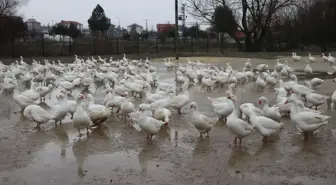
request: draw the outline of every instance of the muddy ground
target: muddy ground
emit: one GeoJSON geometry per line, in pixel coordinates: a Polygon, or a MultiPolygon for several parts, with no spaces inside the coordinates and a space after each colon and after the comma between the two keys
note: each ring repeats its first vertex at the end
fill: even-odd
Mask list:
{"type": "MultiPolygon", "coordinates": [[[[72,126],[69,115],[62,126],[55,127],[53,123],[48,123],[42,126],[42,130],[38,131],[34,129],[35,125],[16,113],[17,109],[10,96],[2,95],[1,100],[0,115],[1,119],[0,128],[0,184],[7,185],[53,185],[76,184],[105,185],[112,184],[161,185],[207,184],[257,185],[284,184],[327,185],[335,184],[336,176],[336,135],[335,124],[336,120],[335,111],[324,107],[319,108],[332,117],[329,124],[314,134],[313,138],[305,142],[288,118],[282,118],[286,128],[276,137],[272,137],[268,143],[263,144],[261,135],[255,133],[244,139],[242,149],[234,149],[232,144],[233,138],[223,122],[217,123],[215,127],[210,133],[210,137],[201,139],[196,129],[188,123],[187,109],[183,110],[185,114],[180,116],[174,111],[168,128],[160,132],[151,142],[147,142],[145,133],[137,131],[133,128],[127,127],[114,116],[100,129],[93,130],[88,137],[78,138],[78,132],[72,126]]],[[[273,92],[267,88],[262,92],[256,92],[254,83],[237,87],[236,94],[240,103],[249,102],[256,103],[259,96],[266,96],[272,103],[276,100],[273,92]]],[[[215,97],[224,96],[225,90],[200,93],[199,87],[192,87],[189,91],[192,100],[197,102],[200,111],[208,115],[214,115],[207,97],[215,97]]],[[[336,89],[336,84],[332,83],[329,75],[317,71],[312,75],[327,78],[324,83],[318,88],[317,92],[329,95],[336,89]]],[[[246,59],[232,58],[217,58],[210,62],[220,65],[224,62],[230,61],[233,66],[241,68],[246,59]]],[[[165,81],[173,83],[174,74],[167,73],[162,63],[158,63],[159,72],[165,81]]],[[[311,65],[320,71],[329,71],[331,67],[322,61],[311,65]]],[[[96,103],[101,103],[105,94],[100,87],[94,95],[96,103]]],[[[270,67],[275,64],[274,60],[252,59],[252,63],[269,63],[270,67]]],[[[303,61],[292,65],[297,69],[303,69],[305,65],[303,61]]],[[[46,108],[53,105],[54,92],[47,102],[46,108]]],[[[301,80],[313,77],[301,76],[301,80]]]]}

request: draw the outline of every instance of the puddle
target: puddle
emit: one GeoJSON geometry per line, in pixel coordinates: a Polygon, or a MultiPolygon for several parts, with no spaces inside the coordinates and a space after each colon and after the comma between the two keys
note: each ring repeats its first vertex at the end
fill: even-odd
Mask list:
{"type": "MultiPolygon", "coordinates": [[[[336,121],[335,110],[329,110],[324,108],[320,109],[332,117],[330,123],[313,136],[313,140],[305,144],[302,140],[302,135],[298,134],[296,129],[288,118],[284,118],[285,129],[276,137],[272,137],[267,145],[263,145],[261,136],[256,133],[243,139],[242,143],[244,148],[243,152],[235,151],[232,147],[233,136],[226,127],[224,122],[217,123],[211,131],[209,138],[199,138],[199,133],[192,125],[188,124],[189,117],[185,114],[179,115],[174,111],[168,128],[157,134],[152,142],[146,141],[144,132],[138,132],[131,128],[126,127],[114,117],[101,129],[92,131],[89,137],[78,138],[78,132],[72,126],[68,116],[62,127],[55,128],[53,123],[44,124],[42,131],[33,130],[34,125],[14,114],[13,115],[4,107],[0,115],[8,115],[13,116],[2,123],[0,128],[4,130],[4,136],[0,130],[0,146],[0,184],[10,185],[15,184],[40,185],[53,184],[205,184],[217,184],[222,181],[231,184],[245,184],[239,182],[252,182],[258,184],[334,184],[328,180],[335,179],[336,166],[335,162],[336,126],[332,123],[336,121]]],[[[262,92],[255,92],[255,84],[251,83],[243,86],[238,85],[235,91],[239,103],[251,102],[255,104],[260,96],[265,96],[273,105],[275,98],[272,89],[267,88],[262,92]]],[[[200,111],[207,115],[214,117],[209,101],[206,97],[220,97],[225,95],[225,89],[217,89],[212,92],[200,92],[198,87],[191,87],[189,91],[191,100],[197,102],[200,111]]],[[[317,72],[313,74],[327,79],[318,87],[317,92],[329,95],[336,89],[336,85],[325,74],[317,72]]],[[[174,83],[174,76],[172,72],[167,73],[162,63],[158,63],[159,73],[165,83],[174,83]]],[[[94,102],[101,103],[104,93],[99,86],[93,97],[98,97],[94,102]]],[[[313,76],[299,75],[301,81],[313,76]]],[[[47,101],[45,106],[53,104],[53,97],[47,101]]],[[[232,62],[233,67],[242,64],[232,62]]],[[[135,99],[136,104],[140,104],[141,100],[135,99]]],[[[188,114],[188,109],[183,109],[184,113],[188,114]]]]}

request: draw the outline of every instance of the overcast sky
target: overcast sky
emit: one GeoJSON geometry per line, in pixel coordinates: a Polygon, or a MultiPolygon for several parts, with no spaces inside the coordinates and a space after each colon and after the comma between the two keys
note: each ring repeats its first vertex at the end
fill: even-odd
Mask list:
{"type": "Polygon", "coordinates": [[[111,18],[112,24],[118,25],[118,20],[116,17],[120,18],[121,26],[125,27],[133,23],[137,23],[145,27],[145,19],[149,19],[148,24],[148,29],[155,28],[157,23],[174,23],[174,0],[29,0],[28,4],[22,7],[20,12],[23,13],[25,19],[34,18],[39,21],[44,25],[50,24],[64,20],[78,21],[87,27],[87,21],[91,14],[94,7],[99,3],[103,8],[107,17],[111,18]]]}

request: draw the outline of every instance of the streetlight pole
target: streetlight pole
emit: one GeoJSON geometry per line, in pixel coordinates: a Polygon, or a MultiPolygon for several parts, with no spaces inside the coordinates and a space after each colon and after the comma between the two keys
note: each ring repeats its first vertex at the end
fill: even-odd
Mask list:
{"type": "Polygon", "coordinates": [[[118,23],[119,29],[120,27],[120,18],[119,17],[115,17],[117,18],[119,22],[118,23]]]}
{"type": "Polygon", "coordinates": [[[175,50],[176,60],[180,59],[179,58],[178,49],[179,38],[178,31],[178,0],[175,0],[175,50]]]}

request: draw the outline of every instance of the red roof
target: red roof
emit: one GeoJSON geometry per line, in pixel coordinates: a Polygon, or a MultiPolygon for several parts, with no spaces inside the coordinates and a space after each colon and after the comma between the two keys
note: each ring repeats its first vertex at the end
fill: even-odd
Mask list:
{"type": "Polygon", "coordinates": [[[175,24],[157,24],[157,31],[160,32],[165,32],[172,28],[175,28],[175,24]]]}
{"type": "Polygon", "coordinates": [[[245,34],[241,31],[237,31],[236,33],[235,31],[235,37],[238,38],[245,38],[245,34]]]}
{"type": "Polygon", "coordinates": [[[82,25],[82,24],[76,21],[69,21],[61,20],[60,24],[71,24],[71,23],[75,25],[82,25]]]}

